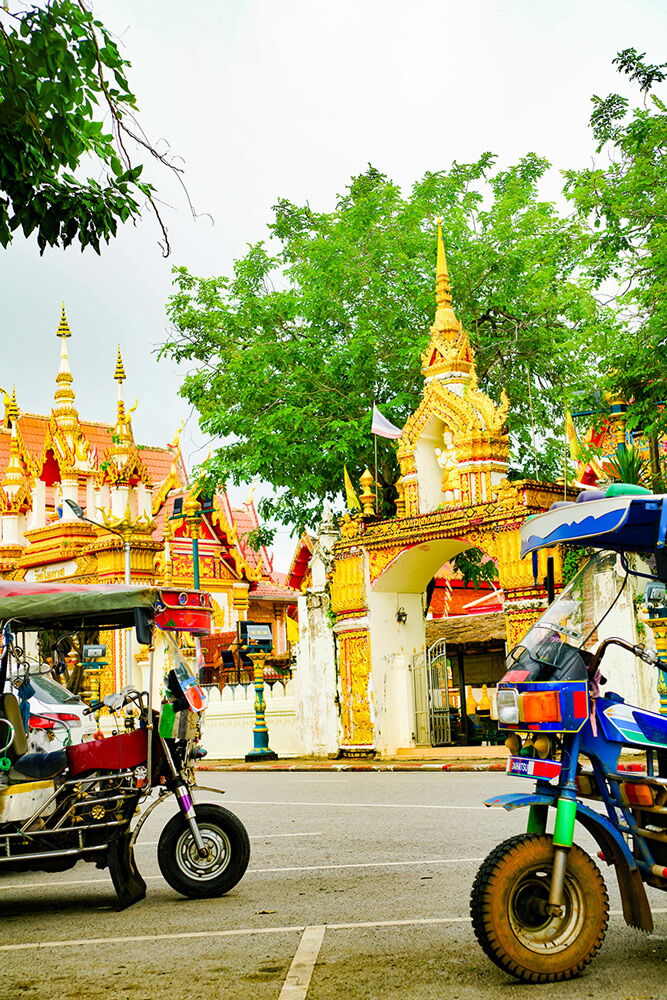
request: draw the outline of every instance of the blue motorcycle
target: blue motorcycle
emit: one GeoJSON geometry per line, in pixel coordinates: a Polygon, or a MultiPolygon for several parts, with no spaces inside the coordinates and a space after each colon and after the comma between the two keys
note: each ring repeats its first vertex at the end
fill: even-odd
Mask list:
{"type": "Polygon", "coordinates": [[[560,544],[598,549],[508,656],[507,671],[498,686],[496,715],[510,751],[506,773],[535,780],[534,792],[504,795],[488,800],[485,805],[511,810],[528,807],[527,830],[495,847],[480,866],[471,894],[471,915],[475,934],[485,953],[502,969],[523,982],[542,983],[566,980],[579,975],[601,948],[608,922],[608,895],[600,870],[589,854],[573,841],[577,822],[597,841],[602,861],[615,867],[626,923],[649,933],[654,924],[645,885],[667,890],[667,717],[626,704],[621,696],[606,690],[600,670],[606,653],[617,646],[654,667],[664,666],[655,653],[612,633],[614,608],[624,593],[637,588],[633,578],[643,577],[649,605],[663,600],[667,578],[667,498],[629,487],[625,493],[614,486],[606,493],[586,491],[575,503],[559,503],[546,513],[529,519],[522,528],[522,556],[532,553],[536,572],[538,550],[560,544]],[[618,761],[624,748],[643,752],[639,771],[618,761]]]}

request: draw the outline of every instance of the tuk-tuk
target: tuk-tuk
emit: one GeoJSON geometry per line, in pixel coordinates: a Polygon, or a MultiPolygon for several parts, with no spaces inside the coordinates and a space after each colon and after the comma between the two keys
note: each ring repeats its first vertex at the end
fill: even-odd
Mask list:
{"type": "Polygon", "coordinates": [[[243,824],[234,814],[217,804],[194,804],[195,770],[206,697],[173,636],[185,632],[197,636],[209,632],[212,613],[211,598],[207,593],[137,586],[30,583],[2,580],[0,584],[0,627],[3,633],[0,660],[0,871],[64,871],[83,859],[109,869],[121,909],[145,897],[146,885],[136,867],[133,848],[140,830],[150,813],[173,793],[179,810],[164,826],[158,842],[158,863],[165,880],[178,892],[191,898],[220,896],[230,890],[244,875],[249,859],[249,839],[243,824]],[[30,688],[30,675],[52,669],[39,661],[34,633],[76,634],[82,630],[111,630],[133,628],[138,642],[148,647],[149,679],[145,691],[129,685],[90,707],[91,712],[105,708],[118,723],[110,734],[50,752],[29,752],[21,700],[30,688]],[[163,632],[168,662],[162,697],[155,698],[155,639],[163,632]],[[127,732],[119,713],[130,707],[136,712],[137,727],[127,732]],[[130,829],[140,807],[156,789],[157,797],[130,829]]]}

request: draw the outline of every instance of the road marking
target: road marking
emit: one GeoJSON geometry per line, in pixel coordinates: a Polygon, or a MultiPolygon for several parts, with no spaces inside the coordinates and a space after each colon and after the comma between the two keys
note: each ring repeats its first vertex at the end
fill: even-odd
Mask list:
{"type": "Polygon", "coordinates": [[[484,858],[464,858],[450,859],[437,858],[433,859],[358,863],[329,864],[293,867],[277,867],[271,868],[249,869],[246,874],[263,873],[261,874],[272,873],[299,872],[313,871],[387,867],[422,866],[445,864],[481,863],[484,858]]]}
{"type": "MultiPolygon", "coordinates": [[[[124,945],[147,942],[242,937],[269,934],[302,933],[307,929],[304,925],[242,928],[230,930],[219,930],[176,932],[127,936],[73,939],[5,944],[0,945],[0,952],[27,950],[42,950],[58,948],[116,944],[124,945]]],[[[470,924],[470,916],[430,918],[418,918],[399,920],[373,921],[325,924],[327,931],[456,924],[470,924]]],[[[657,908],[651,911],[655,914],[667,914],[667,908],[657,908]]],[[[610,910],[610,916],[622,916],[622,910],[610,910]]]]}
{"type": "MultiPolygon", "coordinates": [[[[249,840],[261,840],[282,838],[305,837],[323,836],[322,832],[294,832],[292,833],[269,833],[261,835],[250,835],[249,840]]],[[[156,846],[160,841],[142,841],[136,842],[135,847],[152,846],[156,846]]]]}
{"type": "Polygon", "coordinates": [[[428,804],[369,803],[331,802],[315,802],[240,800],[226,800],[226,804],[265,806],[285,806],[292,807],[297,806],[306,807],[310,806],[317,807],[352,808],[382,808],[405,809],[422,809],[476,811],[478,810],[488,812],[488,808],[482,805],[478,806],[428,804]]]}
{"type": "Polygon", "coordinates": [[[326,927],[322,925],[306,927],[292,962],[286,979],[279,996],[278,1000],[306,1000],[307,993],[324,937],[326,927]]]}
{"type": "Polygon", "coordinates": [[[250,840],[257,839],[272,839],[281,838],[304,837],[309,837],[322,836],[322,832],[294,832],[292,833],[283,833],[279,834],[269,833],[261,835],[254,835],[250,836],[250,840]]]}
{"type": "MultiPolygon", "coordinates": [[[[437,858],[433,859],[358,863],[330,864],[306,866],[275,867],[269,868],[248,869],[245,875],[296,872],[308,872],[324,870],[338,870],[362,868],[377,868],[450,864],[479,863],[485,859],[481,858],[461,858],[447,859],[437,858]]],[[[111,878],[103,877],[77,880],[25,883],[11,883],[7,885],[0,884],[2,890],[16,889],[57,888],[65,886],[84,885],[107,885],[111,878]]],[[[161,875],[156,874],[143,876],[146,881],[161,879],[161,875]]]]}
{"type": "MultiPolygon", "coordinates": [[[[47,941],[17,943],[0,945],[0,951],[36,950],[109,944],[127,944],[179,939],[184,940],[240,937],[265,934],[302,933],[307,929],[304,925],[288,926],[263,927],[226,930],[198,931],[80,939],[66,939],[47,941]]],[[[470,917],[459,917],[433,918],[354,923],[326,924],[326,930],[344,930],[349,929],[432,924],[469,923],[470,917]]]]}

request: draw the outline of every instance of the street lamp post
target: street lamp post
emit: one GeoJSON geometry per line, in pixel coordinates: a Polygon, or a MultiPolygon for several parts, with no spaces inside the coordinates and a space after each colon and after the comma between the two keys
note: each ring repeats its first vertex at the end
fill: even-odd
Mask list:
{"type": "Polygon", "coordinates": [[[276,760],[279,756],[269,747],[269,734],[266,722],[266,704],[264,696],[264,668],[266,655],[271,651],[273,644],[271,626],[264,623],[245,622],[237,622],[237,640],[240,648],[247,653],[253,664],[253,678],[256,696],[254,705],[255,713],[255,724],[253,730],[253,749],[244,756],[246,761],[276,760]]]}
{"type": "MultiPolygon", "coordinates": [[[[124,533],[116,529],[93,520],[86,516],[85,511],[74,501],[68,498],[64,501],[70,508],[78,519],[91,524],[101,529],[119,536],[123,542],[124,556],[124,582],[127,586],[131,584],[131,546],[129,533],[124,533]]],[[[125,652],[128,675],[127,679],[129,683],[133,679],[129,676],[131,668],[131,629],[127,629],[125,635],[125,652]]]]}

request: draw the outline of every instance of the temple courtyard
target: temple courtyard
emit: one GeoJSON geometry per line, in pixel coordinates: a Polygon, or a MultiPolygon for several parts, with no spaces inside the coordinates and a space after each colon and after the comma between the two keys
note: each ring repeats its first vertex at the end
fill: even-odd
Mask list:
{"type": "MultiPolygon", "coordinates": [[[[0,944],[0,967],[11,970],[12,991],[0,986],[0,996],[36,1000],[135,1000],[171,998],[242,1000],[474,1000],[490,998],[619,998],[623,1000],[664,999],[667,956],[667,899],[649,888],[657,928],[651,937],[629,930],[622,920],[614,873],[603,866],[611,901],[610,926],[602,950],[582,978],[566,984],[530,987],[516,984],[488,961],[475,941],[468,914],[468,897],[477,866],[494,844],[522,830],[526,815],[485,810],[481,802],[490,795],[516,789],[517,782],[499,773],[230,773],[202,773],[201,782],[227,790],[223,803],[241,817],[251,836],[252,853],[248,874],[226,898],[193,902],[177,896],[163,881],[156,863],[156,842],[170,808],[167,804],[154,812],[143,829],[137,851],[139,866],[148,884],[148,898],[126,912],[113,912],[115,898],[108,875],[84,864],[61,874],[5,875],[0,881],[3,935],[0,944]]],[[[577,840],[595,855],[595,848],[582,831],[577,840]]]]}

